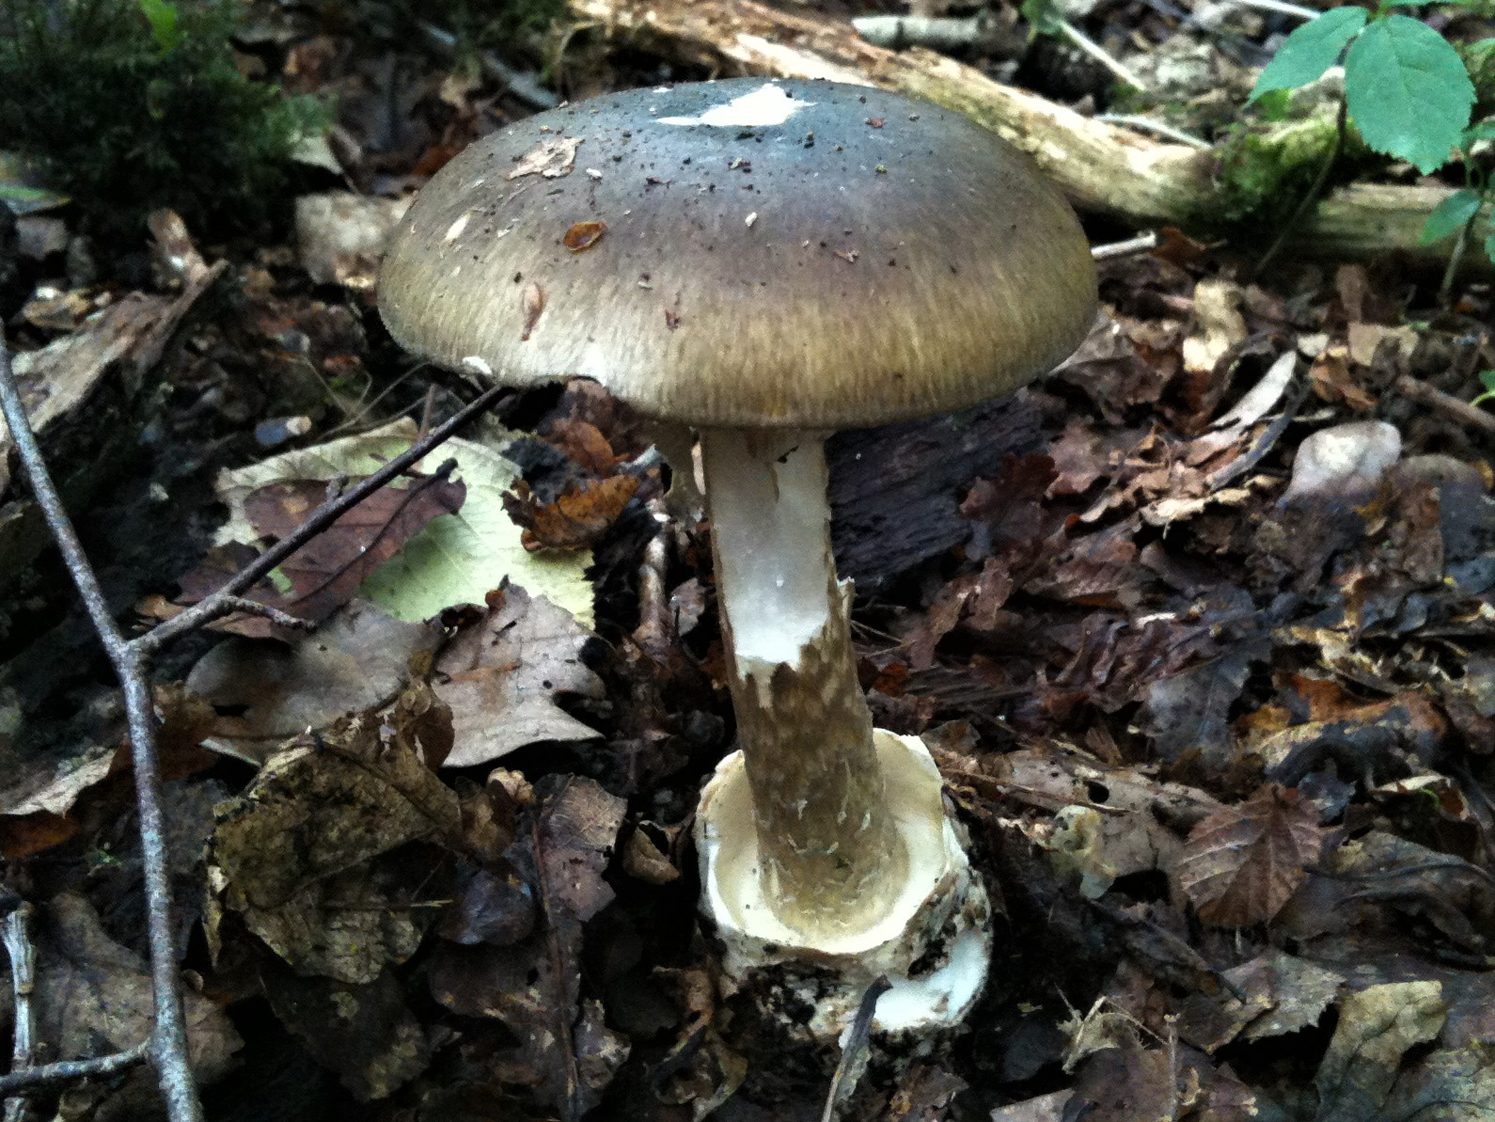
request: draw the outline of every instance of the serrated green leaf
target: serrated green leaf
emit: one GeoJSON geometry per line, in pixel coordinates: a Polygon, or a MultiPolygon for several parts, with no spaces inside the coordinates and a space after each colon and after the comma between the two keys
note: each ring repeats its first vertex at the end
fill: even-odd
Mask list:
{"type": "Polygon", "coordinates": [[[1367,145],[1374,150],[1410,162],[1426,175],[1446,163],[1468,124],[1474,97],[1473,85],[1457,52],[1438,32],[1410,17],[1394,14],[1369,24],[1352,43],[1345,62],[1347,108],[1367,145]]]}
{"type": "Polygon", "coordinates": [[[1052,0],[1024,0],[1019,12],[1031,25],[1030,38],[1039,34],[1054,36],[1059,34],[1063,19],[1052,0]]]}
{"type": "Polygon", "coordinates": [[[1427,245],[1451,236],[1463,228],[1479,209],[1482,204],[1481,196],[1473,190],[1466,189],[1457,191],[1440,202],[1427,218],[1419,241],[1420,245],[1427,245]]]}
{"type": "Polygon", "coordinates": [[[1495,392],[1495,369],[1487,369],[1479,372],[1479,378],[1481,383],[1488,392],[1495,392]]]}
{"type": "Polygon", "coordinates": [[[1251,93],[1248,103],[1273,90],[1296,88],[1316,79],[1337,61],[1345,46],[1361,32],[1367,21],[1366,10],[1356,7],[1344,7],[1331,10],[1294,30],[1261,73],[1251,93]]]}

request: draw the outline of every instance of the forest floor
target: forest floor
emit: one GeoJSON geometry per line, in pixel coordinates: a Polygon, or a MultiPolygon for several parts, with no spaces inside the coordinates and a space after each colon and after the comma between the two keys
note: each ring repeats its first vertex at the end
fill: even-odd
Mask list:
{"type": "MultiPolygon", "coordinates": [[[[997,906],[995,962],[984,998],[951,1048],[895,1067],[875,1057],[845,1116],[872,1120],[1464,1122],[1495,1117],[1495,436],[1475,400],[1495,359],[1489,285],[1475,266],[1440,300],[1440,269],[1399,255],[1256,264],[1268,240],[1172,232],[1156,248],[1101,260],[1102,315],[1075,356],[1012,400],[830,442],[840,572],[857,582],[853,641],[877,724],[926,738],[997,906]]],[[[308,637],[240,616],[177,645],[158,669],[172,880],[195,1063],[211,1119],[693,1119],[820,1119],[831,1077],[796,1043],[746,1039],[695,918],[698,883],[690,828],[700,784],[734,740],[704,523],[660,524],[666,476],[637,417],[590,382],[519,394],[427,461],[426,476],[358,509],[259,595],[319,625],[308,637]]],[[[378,246],[410,194],[457,150],[554,98],[718,76],[585,20],[516,38],[507,78],[429,42],[398,42],[330,6],[264,17],[241,47],[246,67],[337,104],[337,124],[289,219],[257,237],[208,242],[167,214],[132,252],[85,254],[63,209],[30,217],[18,305],[3,309],[24,376],[61,368],[151,389],[115,405],[125,450],[77,519],[110,601],[132,626],[169,616],[295,524],[337,478],[362,476],[477,394],[475,382],[420,365],[391,341],[374,306],[378,246]]],[[[0,845],[10,903],[31,902],[39,1059],[85,1056],[135,1043],[150,1024],[140,852],[119,694],[56,558],[43,553],[9,586],[0,641],[0,845]]],[[[1103,0],[1070,15],[1201,129],[1226,120],[1293,19],[1243,8],[1209,27],[1171,4],[1103,0]]],[[[967,64],[1089,114],[1107,108],[1112,74],[998,11],[1001,32],[965,51],[967,64]]],[[[141,1118],[155,1090],[148,1070],[33,1096],[30,1117],[141,1118]]],[[[1130,236],[1113,217],[1082,213],[1096,244],[1130,236]]],[[[844,5],[794,5],[840,21],[844,5]]]]}

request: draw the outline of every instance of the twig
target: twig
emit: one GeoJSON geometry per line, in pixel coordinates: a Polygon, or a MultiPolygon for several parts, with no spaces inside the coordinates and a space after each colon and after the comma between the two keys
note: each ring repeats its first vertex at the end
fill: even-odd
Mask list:
{"type": "Polygon", "coordinates": [[[0,406],[37,503],[122,687],[130,741],[142,848],[154,1017],[150,1039],[134,1048],[95,1059],[53,1064],[0,1077],[0,1091],[118,1070],[148,1057],[154,1065],[170,1122],[202,1122],[203,1115],[189,1061],[171,914],[153,706],[149,685],[152,657],[164,644],[234,610],[249,610],[277,618],[260,606],[247,607],[242,594],[287,557],[335,522],[341,515],[439,446],[467,421],[492,407],[506,391],[496,386],[348,492],[324,503],[301,525],[205,600],[134,640],[127,640],[118,626],[49,473],[19,394],[4,334],[0,328],[0,406]]]}
{"type": "Polygon", "coordinates": [[[0,333],[0,404],[35,498],[87,610],[88,616],[123,687],[139,814],[148,925],[151,976],[155,1010],[150,1051],[171,1122],[201,1122],[203,1115],[188,1060],[185,1023],[178,984],[158,775],[153,709],[146,677],[146,652],[128,642],[118,629],[101,588],[51,478],[29,422],[13,373],[8,346],[0,333]]]}
{"type": "MultiPolygon", "coordinates": [[[[477,53],[478,61],[484,72],[530,109],[541,110],[555,108],[561,101],[555,94],[541,86],[533,75],[518,70],[505,63],[493,51],[485,50],[477,53]]],[[[420,21],[420,28],[432,46],[451,56],[458,55],[458,41],[454,34],[426,21],[420,21]]]]}
{"type": "Polygon", "coordinates": [[[1139,115],[1129,114],[1097,114],[1094,119],[1113,124],[1117,124],[1158,135],[1201,150],[1208,149],[1212,146],[1208,141],[1163,122],[1139,115]]]}
{"type": "Polygon", "coordinates": [[[1059,20],[1058,31],[1081,51],[1097,61],[1119,79],[1138,90],[1146,90],[1147,86],[1137,74],[1066,20],[1059,20]]]}
{"type": "MultiPolygon", "coordinates": [[[[33,906],[23,901],[5,917],[2,936],[11,967],[14,999],[14,1016],[12,1072],[23,1072],[32,1068],[34,1060],[34,1031],[35,1016],[32,998],[34,987],[34,947],[29,937],[28,928],[33,906]]],[[[4,1122],[19,1122],[25,1117],[29,1103],[19,1094],[5,1102],[4,1122]]]]}
{"type": "Polygon", "coordinates": [[[113,1074],[147,1060],[150,1055],[150,1042],[148,1038],[129,1049],[96,1058],[58,1062],[0,1076],[0,1094],[9,1094],[20,1089],[44,1084],[76,1080],[113,1074]]]}
{"type": "Polygon", "coordinates": [[[1406,398],[1438,410],[1488,438],[1495,437],[1495,415],[1455,396],[1448,394],[1407,375],[1401,375],[1394,383],[1395,390],[1406,398]]]}
{"type": "Polygon", "coordinates": [[[1133,238],[1092,247],[1091,252],[1093,260],[1099,261],[1149,252],[1159,246],[1159,238],[1157,232],[1149,232],[1133,238]]]}
{"type": "Polygon", "coordinates": [[[855,17],[850,22],[863,39],[874,45],[896,50],[906,47],[917,46],[948,53],[980,46],[994,46],[998,39],[996,21],[988,11],[984,10],[974,15],[961,17],[898,15],[875,15],[855,17]]]}
{"type": "Polygon", "coordinates": [[[841,1058],[831,1084],[821,1122],[834,1122],[842,1107],[853,1095],[867,1064],[871,1030],[878,999],[893,987],[886,976],[879,976],[865,991],[842,1050],[841,1058]]]}
{"type": "Polygon", "coordinates": [[[1282,0],[1227,0],[1236,5],[1274,13],[1287,15],[1306,22],[1316,19],[1322,12],[1282,0]]]}

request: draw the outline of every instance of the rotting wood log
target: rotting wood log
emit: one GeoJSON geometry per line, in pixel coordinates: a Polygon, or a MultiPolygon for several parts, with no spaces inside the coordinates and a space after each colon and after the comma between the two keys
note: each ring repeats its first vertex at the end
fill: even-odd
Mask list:
{"type": "MultiPolygon", "coordinates": [[[[1031,93],[995,81],[974,68],[924,49],[894,51],[864,42],[848,22],[809,11],[782,11],[752,0],[568,0],[577,19],[652,51],[723,74],[825,79],[873,85],[919,97],[964,113],[1030,153],[1080,210],[1144,228],[1170,225],[1205,235],[1216,230],[1224,199],[1215,179],[1217,153],[1157,140],[1107,122],[1096,121],[1031,93]]],[[[1288,252],[1305,258],[1356,259],[1397,250],[1429,264],[1446,260],[1452,238],[1429,247],[1419,245],[1424,219],[1453,190],[1435,186],[1354,184],[1333,191],[1306,216],[1288,242],[1288,252]]],[[[1473,251],[1466,256],[1466,269],[1489,273],[1490,261],[1473,251]]],[[[1485,215],[1470,241],[1477,246],[1495,227],[1485,215]]]]}

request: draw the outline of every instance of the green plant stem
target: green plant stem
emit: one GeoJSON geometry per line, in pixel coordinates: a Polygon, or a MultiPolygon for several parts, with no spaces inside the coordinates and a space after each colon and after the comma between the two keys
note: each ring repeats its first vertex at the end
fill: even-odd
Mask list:
{"type": "Polygon", "coordinates": [[[1284,246],[1294,230],[1320,198],[1327,183],[1332,170],[1342,154],[1347,141],[1347,101],[1341,93],[1336,119],[1336,133],[1333,147],[1320,168],[1312,184],[1297,206],[1280,228],[1274,240],[1256,264],[1251,274],[1253,279],[1262,273],[1284,246]]]}

